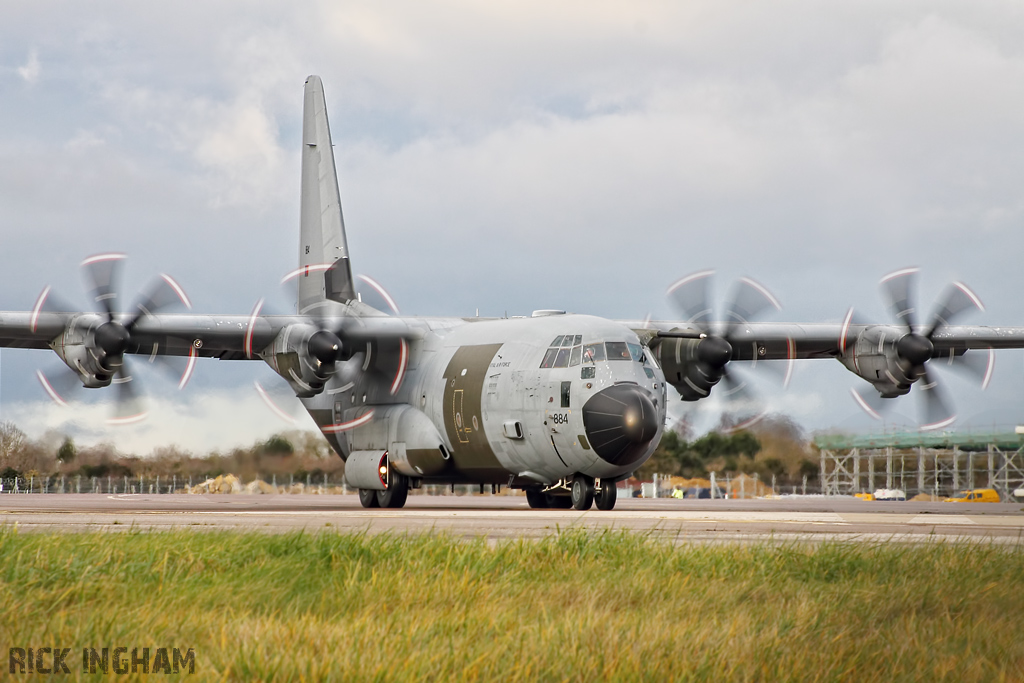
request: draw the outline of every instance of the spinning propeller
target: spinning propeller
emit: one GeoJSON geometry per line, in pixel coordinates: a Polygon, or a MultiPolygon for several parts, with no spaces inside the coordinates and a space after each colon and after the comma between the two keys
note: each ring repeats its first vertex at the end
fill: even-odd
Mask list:
{"type": "MultiPolygon", "coordinates": [[[[404,379],[409,357],[408,343],[397,327],[395,334],[366,334],[364,319],[335,301],[326,301],[301,312],[302,322],[285,328],[267,349],[252,349],[251,336],[246,339],[246,353],[251,357],[259,355],[290,385],[290,393],[279,384],[266,387],[257,381],[255,385],[258,393],[272,411],[287,422],[296,423],[301,408],[295,398],[312,398],[320,394],[335,395],[355,390],[360,394],[358,403],[354,392],[345,405],[358,406],[384,396],[394,396],[399,390],[404,379]],[[298,366],[287,361],[287,355],[299,358],[298,366]],[[327,384],[336,376],[336,380],[329,389],[327,384]]],[[[342,432],[368,422],[374,413],[371,409],[354,420],[324,427],[324,431],[342,432]]],[[[398,309],[394,301],[379,283],[365,276],[357,276],[376,292],[397,315],[398,309]]],[[[262,298],[254,308],[249,328],[251,332],[264,307],[262,298]]],[[[282,285],[288,285],[303,269],[289,274],[282,279],[282,285]]],[[[358,300],[347,305],[371,310],[358,300]]],[[[379,329],[380,313],[374,313],[372,318],[379,329]]]]}
{"type": "MultiPolygon", "coordinates": [[[[85,387],[96,388],[113,384],[116,388],[115,413],[107,422],[114,424],[126,424],[140,421],[147,416],[142,404],[136,379],[124,354],[139,351],[139,342],[132,336],[141,321],[179,303],[191,309],[191,303],[180,285],[164,273],[143,290],[126,313],[118,310],[121,268],[126,255],[119,253],[105,253],[86,258],[80,265],[88,293],[93,300],[100,316],[98,325],[95,316],[71,314],[72,309],[51,294],[51,287],[46,287],[37,300],[31,318],[33,330],[42,313],[55,313],[61,317],[65,331],[50,343],[66,365],[47,373],[37,369],[37,376],[49,396],[63,406],[72,393],[85,387]]],[[[175,374],[180,390],[188,381],[195,366],[195,351],[189,343],[188,359],[161,355],[158,345],[154,344],[148,360],[161,365],[175,374]]]]}
{"type": "MultiPolygon", "coordinates": [[[[922,430],[946,428],[955,421],[956,415],[935,373],[928,370],[927,365],[932,360],[973,377],[986,389],[994,368],[994,352],[989,348],[987,354],[970,355],[961,350],[958,356],[953,349],[961,338],[947,334],[940,338],[951,350],[947,355],[936,350],[936,337],[956,319],[972,309],[985,310],[982,302],[964,283],[954,281],[943,292],[927,325],[923,327],[918,324],[914,293],[919,272],[918,268],[906,268],[882,277],[880,285],[887,308],[904,333],[892,345],[894,363],[883,371],[882,382],[873,382],[874,386],[851,390],[856,401],[869,415],[881,420],[880,413],[891,405],[890,399],[909,392],[911,386],[919,382],[922,399],[922,430]]],[[[852,307],[847,313],[839,346],[842,353],[846,354],[850,327],[855,321],[852,307]]]]}
{"type": "MultiPolygon", "coordinates": [[[[708,270],[692,274],[677,281],[667,290],[667,295],[684,320],[699,332],[679,331],[662,332],[659,336],[699,340],[684,371],[674,378],[670,378],[685,400],[698,400],[709,395],[713,387],[721,381],[724,389],[723,397],[728,403],[754,412],[741,420],[733,429],[745,428],[760,420],[766,413],[748,382],[728,367],[731,360],[742,358],[754,361],[755,366],[776,369],[758,360],[760,354],[756,346],[747,354],[743,346],[750,342],[749,337],[741,338],[741,333],[747,323],[755,320],[770,309],[782,310],[778,300],[763,286],[749,278],[741,278],[734,284],[731,295],[724,306],[723,315],[716,319],[709,297],[709,287],[714,271],[708,270]]],[[[792,368],[790,361],[781,376],[782,386],[788,386],[792,368]]],[[[790,342],[787,347],[792,351],[793,346],[790,342]]]]}

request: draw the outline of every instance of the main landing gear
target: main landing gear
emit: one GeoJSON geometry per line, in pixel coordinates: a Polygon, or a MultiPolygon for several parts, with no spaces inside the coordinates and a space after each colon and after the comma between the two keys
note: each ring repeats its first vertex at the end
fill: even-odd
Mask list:
{"type": "Polygon", "coordinates": [[[571,508],[581,511],[589,510],[595,503],[599,510],[608,511],[614,508],[616,500],[616,487],[613,481],[605,482],[593,479],[583,474],[576,474],[571,481],[563,480],[545,490],[538,487],[526,489],[527,502],[532,509],[567,509],[571,508]]]}
{"type": "Polygon", "coordinates": [[[405,476],[393,472],[393,480],[387,490],[379,490],[359,489],[359,497],[361,505],[365,508],[389,508],[396,509],[404,507],[408,497],[409,481],[405,476]]]}

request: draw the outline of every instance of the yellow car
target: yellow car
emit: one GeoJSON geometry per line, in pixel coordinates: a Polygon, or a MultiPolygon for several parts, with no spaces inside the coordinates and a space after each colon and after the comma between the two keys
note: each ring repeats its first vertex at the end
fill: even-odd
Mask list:
{"type": "Polygon", "coordinates": [[[986,503],[1000,503],[1000,498],[997,492],[992,489],[975,489],[971,490],[965,490],[958,493],[955,496],[944,499],[944,502],[963,502],[986,503]]]}
{"type": "Polygon", "coordinates": [[[867,501],[871,501],[875,500],[875,496],[871,493],[863,492],[861,493],[855,493],[854,496],[856,498],[867,501]]]}

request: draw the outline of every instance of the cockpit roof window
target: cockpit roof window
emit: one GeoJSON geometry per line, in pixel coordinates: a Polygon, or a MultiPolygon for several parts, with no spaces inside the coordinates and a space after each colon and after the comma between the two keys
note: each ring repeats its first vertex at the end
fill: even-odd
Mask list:
{"type": "Polygon", "coordinates": [[[562,340],[561,345],[563,347],[570,347],[573,345],[574,335],[565,335],[562,340]]]}
{"type": "Polygon", "coordinates": [[[554,339],[550,345],[552,347],[557,347],[561,346],[562,341],[564,337],[564,335],[559,335],[554,339]]]}

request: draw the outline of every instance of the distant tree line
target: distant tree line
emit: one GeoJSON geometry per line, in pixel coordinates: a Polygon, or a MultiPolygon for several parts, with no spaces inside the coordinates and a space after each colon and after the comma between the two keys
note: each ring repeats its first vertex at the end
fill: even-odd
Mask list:
{"type": "Polygon", "coordinates": [[[281,433],[249,446],[197,455],[173,446],[158,448],[146,456],[121,453],[109,443],[79,448],[69,436],[49,434],[38,440],[29,439],[23,431],[11,422],[0,422],[0,478],[7,479],[36,477],[96,478],[147,477],[176,477],[180,480],[232,473],[247,481],[260,477],[266,478],[291,476],[300,480],[309,475],[316,479],[326,474],[333,479],[343,472],[344,463],[318,434],[298,430],[281,433]]]}
{"type": "MultiPolygon", "coordinates": [[[[0,422],[0,478],[37,477],[157,477],[197,478],[232,473],[247,481],[260,477],[318,478],[325,474],[334,478],[343,472],[344,464],[319,434],[296,430],[277,434],[249,446],[197,455],[174,446],[158,448],[146,456],[121,453],[109,443],[80,448],[66,435],[49,434],[37,440],[30,439],[12,422],[0,422]]],[[[816,480],[819,472],[818,456],[798,426],[781,417],[762,421],[752,429],[735,431],[724,428],[690,439],[685,423],[667,431],[651,459],[635,472],[637,476],[648,481],[655,474],[706,478],[712,470],[720,475],[757,474],[767,482],[774,475],[781,484],[798,484],[806,474],[809,480],[816,480]]]]}
{"type": "Polygon", "coordinates": [[[666,431],[654,454],[635,474],[642,479],[650,479],[655,473],[690,478],[707,478],[712,471],[718,475],[757,474],[766,482],[774,476],[780,484],[794,484],[802,482],[804,476],[815,481],[819,475],[818,455],[797,425],[785,418],[775,417],[763,421],[749,429],[733,431],[726,427],[695,438],[688,438],[688,427],[684,424],[666,431]]]}

